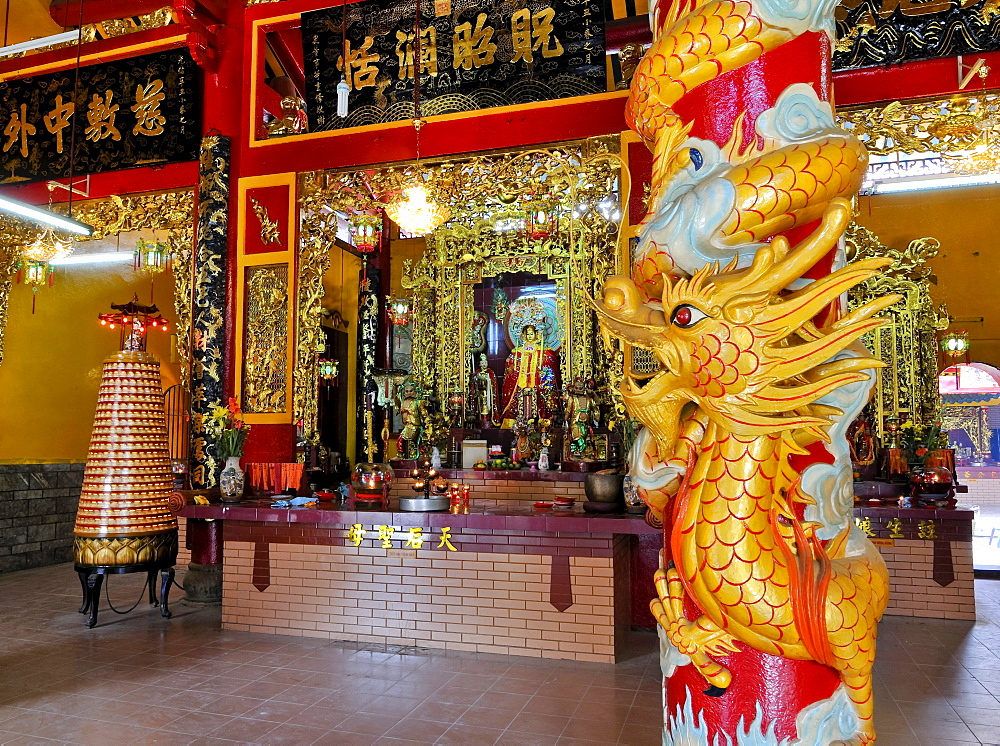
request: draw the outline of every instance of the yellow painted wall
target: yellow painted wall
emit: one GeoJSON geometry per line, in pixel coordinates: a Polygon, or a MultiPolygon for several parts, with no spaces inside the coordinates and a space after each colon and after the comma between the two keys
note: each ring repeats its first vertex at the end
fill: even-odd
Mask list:
{"type": "MultiPolygon", "coordinates": [[[[141,303],[149,303],[150,285],[148,276],[138,276],[129,262],[119,263],[67,265],[55,269],[54,285],[37,290],[35,314],[31,314],[31,289],[15,282],[10,295],[4,357],[0,367],[0,462],[84,461],[86,457],[104,359],[118,349],[119,334],[100,325],[97,314],[110,311],[110,302],[127,303],[137,292],[141,303]]],[[[149,350],[160,358],[164,389],[178,382],[179,366],[170,362],[171,333],[150,332],[149,350]]],[[[167,272],[155,279],[155,300],[163,315],[171,322],[175,321],[172,277],[167,272]]]]}
{"type": "Polygon", "coordinates": [[[341,365],[340,372],[341,380],[340,385],[348,385],[347,404],[348,408],[347,457],[353,462],[357,444],[356,419],[353,415],[357,406],[357,394],[358,296],[359,285],[358,278],[362,263],[359,258],[334,246],[331,250],[331,260],[329,268],[323,278],[324,296],[322,304],[325,309],[338,311],[348,324],[347,329],[336,327],[348,334],[348,360],[346,365],[341,365]]]}
{"type": "Polygon", "coordinates": [[[932,236],[941,241],[940,255],[929,263],[938,278],[938,284],[930,289],[935,303],[946,303],[949,315],[956,320],[950,328],[970,332],[970,359],[1000,367],[1000,306],[997,299],[1000,282],[1000,186],[985,187],[940,189],[859,198],[857,222],[876,233],[884,245],[902,249],[914,238],[932,236]],[[982,324],[963,321],[974,317],[983,317],[982,324]]]}

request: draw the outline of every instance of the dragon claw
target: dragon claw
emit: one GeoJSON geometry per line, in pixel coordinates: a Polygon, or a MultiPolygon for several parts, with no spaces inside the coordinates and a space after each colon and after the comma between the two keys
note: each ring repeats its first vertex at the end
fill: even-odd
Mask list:
{"type": "Polygon", "coordinates": [[[727,688],[721,687],[714,685],[710,685],[703,693],[708,696],[715,697],[719,697],[726,693],[727,688]]]}

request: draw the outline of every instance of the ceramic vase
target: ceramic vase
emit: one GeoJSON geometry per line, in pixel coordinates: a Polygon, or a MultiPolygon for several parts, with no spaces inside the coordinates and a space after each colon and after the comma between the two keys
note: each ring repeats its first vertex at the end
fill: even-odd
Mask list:
{"type": "Polygon", "coordinates": [[[220,474],[220,484],[221,498],[223,502],[237,502],[241,500],[244,492],[245,476],[244,472],[240,467],[240,456],[231,456],[226,458],[226,463],[220,474]]]}

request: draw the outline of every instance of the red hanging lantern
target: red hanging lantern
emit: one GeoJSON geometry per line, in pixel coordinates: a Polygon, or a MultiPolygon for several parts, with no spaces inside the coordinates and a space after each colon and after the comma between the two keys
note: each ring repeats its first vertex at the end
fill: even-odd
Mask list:
{"type": "Polygon", "coordinates": [[[379,216],[363,213],[351,213],[348,219],[349,227],[354,245],[363,254],[371,253],[378,247],[381,237],[382,220],[379,216]]]}

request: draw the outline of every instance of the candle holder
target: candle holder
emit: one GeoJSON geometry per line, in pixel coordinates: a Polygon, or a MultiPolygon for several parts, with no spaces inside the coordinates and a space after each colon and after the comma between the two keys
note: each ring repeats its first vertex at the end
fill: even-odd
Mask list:
{"type": "Polygon", "coordinates": [[[409,512],[428,512],[448,509],[449,499],[444,494],[448,488],[448,482],[437,470],[433,468],[429,459],[424,458],[417,461],[417,466],[409,472],[414,481],[410,488],[418,495],[414,497],[401,497],[399,501],[399,510],[409,512]]]}
{"type": "Polygon", "coordinates": [[[394,480],[393,469],[386,463],[358,463],[352,472],[351,481],[351,495],[356,509],[388,509],[388,492],[394,480]]]}

